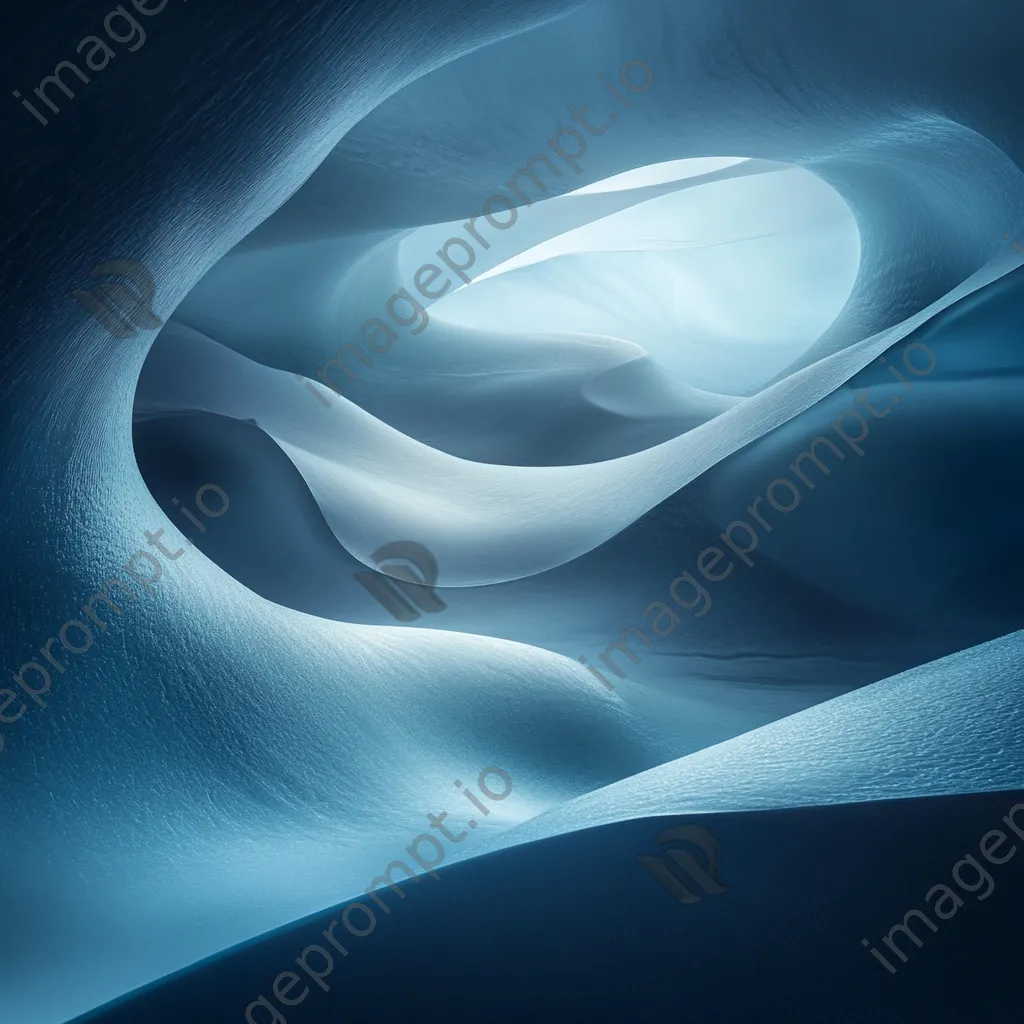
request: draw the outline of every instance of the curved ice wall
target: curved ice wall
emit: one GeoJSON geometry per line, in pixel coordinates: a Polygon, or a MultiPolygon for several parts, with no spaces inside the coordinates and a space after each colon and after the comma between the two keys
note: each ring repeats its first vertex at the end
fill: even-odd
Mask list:
{"type": "MultiPolygon", "coordinates": [[[[717,810],[1019,787],[1018,645],[1019,487],[1010,460],[1020,438],[1019,253],[1009,242],[1022,230],[1019,11],[1010,4],[867,3],[840,9],[758,4],[491,3],[227,5],[202,11],[173,2],[148,21],[145,47],[120,54],[44,126],[12,99],[6,112],[12,183],[5,221],[2,506],[4,655],[16,680],[3,726],[4,848],[14,887],[5,908],[4,1010],[16,1021],[59,1021],[360,891],[461,779],[498,764],[515,779],[515,793],[460,856],[680,805],[678,779],[708,775],[717,810]],[[464,223],[538,150],[560,169],[463,283],[428,306],[393,305],[394,341],[327,390],[317,373],[464,223]],[[819,434],[846,445],[844,461],[789,513],[772,505],[749,566],[736,554],[730,579],[671,597],[670,584],[747,509],[819,434]],[[402,627],[354,580],[384,544],[409,537],[436,554],[443,611],[402,627]],[[114,338],[71,295],[98,285],[88,271],[113,258],[141,262],[153,274],[161,331],[114,338]],[[654,601],[679,620],[637,659],[598,657],[626,626],[649,624],[654,601]],[[567,108],[587,103],[605,128],[574,157],[567,108]],[[869,755],[890,711],[921,739],[869,755]],[[849,408],[865,414],[863,457],[831,427],[849,408]],[[629,61],[653,74],[643,92],[605,90],[629,61]],[[82,607],[114,575],[130,585],[118,606],[82,607]],[[217,507],[211,482],[231,501],[200,533],[180,510],[217,507]],[[1007,674],[960,730],[973,682],[1007,674]],[[755,794],[746,783],[767,748],[783,767],[755,794]],[[935,366],[915,378],[905,362],[908,345],[926,346],[935,366]],[[850,388],[868,388],[882,419],[857,404],[850,388]],[[809,778],[841,750],[844,769],[809,778]],[[902,365],[913,392],[886,371],[902,365]],[[605,687],[576,658],[605,671],[605,687]]],[[[99,23],[85,4],[69,4],[60,23],[19,12],[8,73],[21,93],[99,23]]]]}

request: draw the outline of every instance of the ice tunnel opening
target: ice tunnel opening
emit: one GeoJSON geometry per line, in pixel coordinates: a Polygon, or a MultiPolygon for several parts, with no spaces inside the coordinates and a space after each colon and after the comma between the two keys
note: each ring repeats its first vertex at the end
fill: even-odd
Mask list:
{"type": "Polygon", "coordinates": [[[749,395],[808,350],[837,318],[853,291],[861,259],[861,238],[853,212],[834,188],[807,168],[743,157],[706,157],[671,161],[635,168],[564,194],[517,205],[489,200],[474,219],[418,228],[401,241],[398,270],[404,278],[432,261],[448,282],[437,281],[427,302],[432,318],[476,331],[485,344],[488,330],[508,334],[618,338],[635,344],[667,375],[680,384],[720,394],[749,395]],[[439,238],[476,238],[471,256],[466,248],[437,249],[439,238]]]}

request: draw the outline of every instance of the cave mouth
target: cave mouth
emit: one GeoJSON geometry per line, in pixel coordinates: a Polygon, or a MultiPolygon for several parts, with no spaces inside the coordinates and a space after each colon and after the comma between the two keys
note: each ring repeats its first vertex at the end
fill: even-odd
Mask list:
{"type": "MultiPolygon", "coordinates": [[[[750,395],[808,350],[837,318],[853,291],[861,261],[861,240],[854,214],[836,190],[812,171],[793,165],[741,157],[707,157],[664,162],[632,169],[565,194],[480,218],[472,270],[451,273],[449,286],[430,303],[430,315],[453,325],[485,332],[613,337],[634,343],[674,382],[718,394],[750,395]]],[[[466,235],[466,221],[420,227],[401,240],[399,269],[403,278],[437,257],[437,237],[466,235]]]]}

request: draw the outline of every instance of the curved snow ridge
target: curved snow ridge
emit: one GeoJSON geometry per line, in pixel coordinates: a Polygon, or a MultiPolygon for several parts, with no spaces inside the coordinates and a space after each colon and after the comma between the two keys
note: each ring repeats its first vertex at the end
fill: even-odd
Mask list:
{"type": "Polygon", "coordinates": [[[834,390],[881,353],[953,303],[1002,277],[1023,263],[1016,251],[1009,248],[931,305],[898,324],[799,371],[689,431],[649,449],[605,462],[563,467],[499,466],[470,462],[439,451],[402,434],[336,394],[320,402],[297,383],[293,374],[261,366],[185,327],[169,323],[174,342],[147,365],[153,398],[140,383],[136,410],[141,416],[197,409],[255,422],[280,446],[303,476],[338,541],[364,564],[374,566],[373,551],[397,538],[413,538],[433,551],[440,567],[438,586],[473,586],[519,579],[559,566],[597,547],[719,461],[797,415],[834,390]]]}
{"type": "Polygon", "coordinates": [[[576,830],[647,816],[749,811],[1010,790],[1024,786],[1024,631],[1020,631],[917,667],[578,798],[527,822],[492,842],[502,846],[530,842],[576,830]]]}

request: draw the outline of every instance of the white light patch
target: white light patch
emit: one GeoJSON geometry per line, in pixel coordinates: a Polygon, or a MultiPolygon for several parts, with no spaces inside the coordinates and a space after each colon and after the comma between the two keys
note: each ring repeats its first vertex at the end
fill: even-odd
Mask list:
{"type": "Polygon", "coordinates": [[[633,169],[610,177],[568,193],[568,195],[584,195],[639,188],[667,183],[694,177],[720,170],[750,160],[744,157],[708,157],[684,159],[659,163],[633,169]]]}

